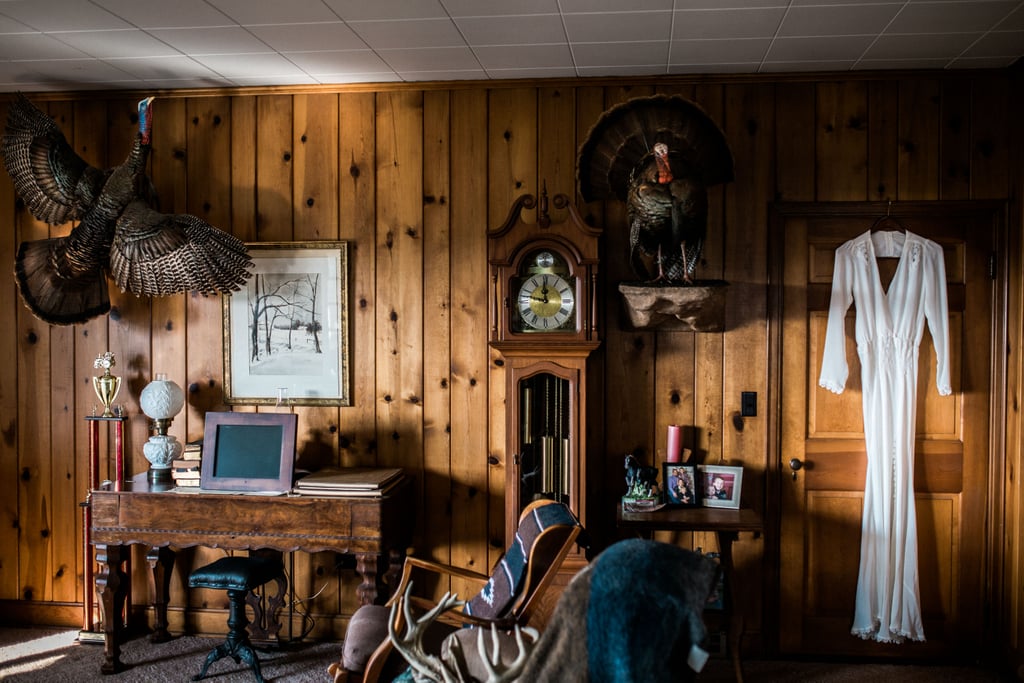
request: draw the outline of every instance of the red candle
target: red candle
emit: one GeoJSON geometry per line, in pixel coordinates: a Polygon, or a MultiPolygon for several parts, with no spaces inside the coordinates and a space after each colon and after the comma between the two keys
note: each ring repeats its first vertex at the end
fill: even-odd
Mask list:
{"type": "Polygon", "coordinates": [[[680,462],[681,446],[681,427],[677,425],[668,425],[667,457],[667,462],[672,463],[676,463],[680,462]]]}

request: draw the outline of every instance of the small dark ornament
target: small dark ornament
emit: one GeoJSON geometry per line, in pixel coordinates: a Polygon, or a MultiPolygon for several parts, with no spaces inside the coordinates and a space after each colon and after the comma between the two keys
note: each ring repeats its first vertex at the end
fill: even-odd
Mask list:
{"type": "Polygon", "coordinates": [[[699,106],[679,96],[658,95],[632,99],[605,112],[590,131],[578,154],[578,180],[581,196],[586,201],[616,198],[626,202],[630,234],[630,266],[642,281],[669,284],[692,284],[706,236],[708,208],[707,187],[733,180],[733,158],[723,133],[699,106]]]}
{"type": "Polygon", "coordinates": [[[10,104],[2,144],[5,166],[19,195],[36,219],[55,225],[78,220],[67,236],[21,243],[16,259],[15,273],[22,299],[35,316],[48,323],[62,325],[84,322],[109,311],[108,273],[120,289],[139,296],[165,296],[192,290],[204,295],[237,291],[247,280],[252,262],[243,242],[193,215],[160,213],[151,181],[144,172],[151,144],[151,96],[138,103],[138,132],[125,163],[107,170],[92,167],[74,152],[54,121],[20,94],[10,104]]]}

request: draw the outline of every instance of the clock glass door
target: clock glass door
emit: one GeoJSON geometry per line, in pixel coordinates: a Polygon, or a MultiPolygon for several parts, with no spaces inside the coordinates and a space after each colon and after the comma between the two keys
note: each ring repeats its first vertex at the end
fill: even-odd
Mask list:
{"type": "Polygon", "coordinates": [[[571,449],[570,432],[571,426],[570,381],[546,372],[520,379],[518,391],[520,426],[519,510],[536,499],[544,498],[569,503],[571,484],[571,449]]]}

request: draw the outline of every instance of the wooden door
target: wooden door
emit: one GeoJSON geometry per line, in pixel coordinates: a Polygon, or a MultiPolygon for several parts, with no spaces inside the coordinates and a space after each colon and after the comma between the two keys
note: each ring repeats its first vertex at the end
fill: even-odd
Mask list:
{"type": "MultiPolygon", "coordinates": [[[[949,308],[952,396],[939,396],[936,386],[936,357],[927,326],[920,350],[915,462],[915,480],[920,592],[926,642],[887,646],[851,635],[858,571],[863,494],[866,470],[859,363],[853,333],[857,302],[847,314],[847,356],[850,372],[845,391],[840,396],[818,387],[836,247],[871,228],[885,205],[857,203],[779,206],[774,213],[773,240],[779,250],[773,298],[778,315],[775,335],[779,417],[776,465],[781,506],[780,537],[779,646],[782,653],[907,657],[968,655],[981,641],[984,604],[984,576],[987,553],[985,526],[990,455],[990,422],[994,343],[1001,334],[994,315],[999,290],[990,265],[1002,232],[1002,207],[989,203],[903,202],[892,214],[907,229],[939,243],[944,248],[949,308]]],[[[887,287],[895,269],[896,259],[880,259],[883,285],[887,287]]]]}

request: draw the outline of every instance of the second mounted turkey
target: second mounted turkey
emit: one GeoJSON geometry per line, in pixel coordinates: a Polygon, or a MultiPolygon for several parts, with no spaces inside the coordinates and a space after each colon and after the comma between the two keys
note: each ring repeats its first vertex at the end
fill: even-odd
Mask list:
{"type": "Polygon", "coordinates": [[[679,96],[656,95],[631,99],[606,111],[591,129],[579,152],[577,173],[580,192],[585,201],[618,198],[626,203],[629,226],[630,265],[637,277],[646,282],[673,284],[693,284],[703,248],[708,216],[707,187],[733,180],[733,159],[723,133],[699,106],[679,96]]]}
{"type": "Polygon", "coordinates": [[[37,318],[54,325],[81,323],[109,311],[108,273],[120,289],[139,296],[163,296],[190,291],[205,295],[236,291],[247,281],[252,263],[244,243],[193,215],[160,213],[145,167],[151,144],[151,97],[138,102],[138,131],[126,161],[119,166],[105,170],[92,167],[74,152],[55,122],[20,93],[10,104],[2,142],[3,160],[17,192],[35,218],[51,224],[78,221],[67,236],[22,242],[16,257],[15,273],[22,299],[37,318]]]}

